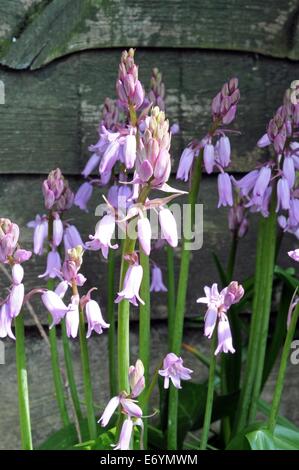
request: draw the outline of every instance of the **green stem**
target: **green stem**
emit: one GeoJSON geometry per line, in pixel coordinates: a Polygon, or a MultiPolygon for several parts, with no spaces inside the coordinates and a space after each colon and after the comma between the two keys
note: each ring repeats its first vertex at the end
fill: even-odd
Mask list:
{"type": "Polygon", "coordinates": [[[296,326],[299,314],[299,305],[297,305],[295,310],[292,315],[291,321],[288,329],[287,334],[283,348],[279,370],[275,387],[269,419],[268,424],[269,431],[273,433],[275,428],[280,406],[281,399],[284,385],[285,376],[291,344],[296,330],[296,326]]]}
{"type": "MultiPolygon", "coordinates": [[[[78,396],[76,382],[75,382],[73,366],[68,336],[67,335],[65,320],[61,321],[62,338],[63,346],[65,363],[68,382],[76,416],[81,429],[81,425],[83,417],[80,405],[80,401],[78,396]]],[[[82,433],[82,428],[81,431],[82,433]]]]}
{"type": "MultiPolygon", "coordinates": [[[[185,308],[188,280],[190,257],[189,241],[184,238],[183,241],[180,270],[178,285],[178,292],[175,313],[175,327],[173,330],[173,334],[171,344],[171,352],[179,355],[181,350],[181,346],[183,334],[183,329],[185,308]]],[[[174,387],[170,387],[169,394],[168,417],[168,429],[167,434],[168,446],[168,450],[175,450],[177,447],[177,435],[178,401],[178,390],[174,387]]],[[[195,215],[195,207],[198,195],[202,171],[202,151],[200,154],[195,160],[195,162],[192,176],[191,187],[188,198],[188,202],[191,207],[191,215],[189,210],[186,222],[186,227],[194,227],[195,215]]]]}
{"type": "MultiPolygon", "coordinates": [[[[49,331],[49,337],[51,357],[51,362],[53,378],[54,385],[56,398],[60,414],[61,419],[63,426],[69,426],[70,422],[66,403],[64,386],[61,374],[59,356],[57,344],[56,328],[54,325],[49,331]]],[[[50,291],[54,289],[54,280],[50,278],[47,282],[47,287],[50,291]]],[[[50,325],[52,322],[52,318],[49,314],[48,319],[50,325]]]]}
{"type": "Polygon", "coordinates": [[[277,216],[275,210],[276,200],[273,198],[271,202],[270,214],[266,223],[267,240],[265,248],[265,256],[263,262],[263,279],[262,288],[257,305],[257,310],[261,304],[263,306],[260,324],[258,343],[258,349],[255,379],[253,385],[253,394],[249,414],[249,424],[255,420],[257,411],[257,406],[261,391],[264,367],[269,328],[269,323],[271,311],[271,307],[273,280],[273,275],[275,263],[276,240],[277,226],[277,216]]]}
{"type": "Polygon", "coordinates": [[[115,306],[114,302],[115,296],[115,287],[114,283],[115,277],[115,251],[110,248],[108,258],[108,298],[107,302],[108,322],[110,325],[108,332],[108,343],[109,365],[109,372],[110,392],[111,396],[116,396],[118,391],[117,380],[116,355],[116,348],[115,325],[115,306]]]}
{"type": "Polygon", "coordinates": [[[16,348],[16,364],[17,370],[18,390],[19,410],[21,441],[23,450],[33,450],[32,441],[31,430],[30,413],[29,402],[28,385],[26,364],[25,345],[24,323],[22,313],[20,313],[15,319],[16,348]]]}
{"type": "Polygon", "coordinates": [[[90,439],[94,440],[97,435],[97,430],[96,425],[94,408],[93,401],[93,396],[90,371],[88,347],[86,337],[86,333],[84,317],[83,310],[80,308],[79,330],[80,340],[81,358],[83,374],[84,391],[85,395],[85,401],[87,412],[88,427],[89,431],[90,439]]]}
{"type": "MultiPolygon", "coordinates": [[[[124,391],[129,393],[130,391],[128,376],[128,372],[130,364],[129,334],[129,324],[130,310],[129,301],[123,299],[118,305],[118,375],[119,391],[124,391]]],[[[123,247],[121,266],[120,285],[120,292],[123,288],[124,280],[128,267],[128,262],[124,259],[124,255],[131,253],[134,251],[136,240],[132,240],[127,237],[124,242],[123,247]]]]}
{"type": "Polygon", "coordinates": [[[158,381],[159,375],[159,371],[162,367],[162,363],[161,362],[157,368],[156,368],[152,379],[149,385],[145,390],[144,402],[145,402],[148,404],[154,389],[158,381]]]}
{"type": "Polygon", "coordinates": [[[174,253],[173,248],[167,245],[167,287],[168,291],[167,292],[168,314],[168,333],[169,349],[171,349],[171,343],[173,334],[175,318],[175,286],[174,263],[174,253]]]}
{"type": "Polygon", "coordinates": [[[244,428],[248,420],[248,413],[252,421],[255,414],[261,386],[268,330],[271,301],[273,275],[275,254],[276,223],[275,202],[274,195],[271,202],[270,214],[267,218],[261,217],[259,224],[258,239],[257,244],[253,307],[246,366],[243,385],[241,392],[236,415],[235,430],[237,432],[244,428]]]}
{"type": "Polygon", "coordinates": [[[228,282],[231,282],[233,277],[235,265],[237,251],[238,245],[238,237],[236,232],[234,232],[232,238],[231,246],[230,249],[228,262],[227,269],[227,276],[228,282]]]}
{"type": "MultiPolygon", "coordinates": [[[[128,393],[130,392],[128,377],[128,372],[130,364],[129,335],[129,331],[130,309],[128,300],[122,300],[118,305],[118,373],[119,391],[124,391],[128,393]]],[[[128,269],[128,262],[124,259],[124,255],[131,254],[135,250],[136,239],[130,239],[127,234],[123,244],[120,278],[120,291],[122,290],[126,273],[128,269]]],[[[144,186],[140,194],[137,203],[144,204],[149,194],[150,190],[150,186],[144,186]]],[[[131,223],[137,223],[137,219],[132,219],[131,223]]]]}
{"type": "MultiPolygon", "coordinates": [[[[151,322],[150,313],[150,276],[149,257],[140,250],[140,263],[143,269],[143,276],[140,291],[140,295],[145,304],[145,305],[140,304],[139,311],[139,356],[144,366],[144,371],[145,383],[148,384],[149,378],[150,352],[150,320],[151,322]]],[[[139,398],[139,403],[143,411],[145,417],[148,413],[148,402],[144,391],[139,398]]],[[[144,448],[147,448],[147,419],[144,422],[144,448]]]]}
{"type": "Polygon", "coordinates": [[[200,450],[206,450],[207,445],[208,441],[210,427],[212,414],[214,393],[214,384],[215,378],[216,360],[215,351],[216,347],[217,337],[216,328],[211,341],[211,358],[209,372],[208,385],[207,398],[205,412],[203,428],[202,434],[200,442],[200,450]]]}

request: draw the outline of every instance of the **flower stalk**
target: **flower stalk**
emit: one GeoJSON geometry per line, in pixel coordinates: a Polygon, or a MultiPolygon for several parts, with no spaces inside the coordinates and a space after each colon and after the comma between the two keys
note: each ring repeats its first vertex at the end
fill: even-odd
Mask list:
{"type": "Polygon", "coordinates": [[[215,354],[217,338],[217,333],[215,329],[211,342],[211,355],[209,371],[208,385],[206,405],[202,435],[200,441],[200,450],[206,450],[208,441],[210,427],[212,415],[214,392],[215,373],[216,367],[216,356],[215,354]]]}
{"type": "Polygon", "coordinates": [[[285,375],[292,341],[295,333],[299,314],[299,305],[297,305],[292,315],[291,321],[288,329],[287,334],[283,348],[280,365],[279,369],[272,402],[268,424],[269,431],[272,433],[274,432],[279,412],[280,405],[284,384],[285,375]]]}
{"type": "Polygon", "coordinates": [[[21,441],[23,450],[33,450],[31,431],[30,411],[29,402],[28,384],[26,362],[25,346],[24,323],[22,314],[19,314],[15,319],[16,347],[16,361],[18,385],[19,413],[20,421],[21,441]]]}

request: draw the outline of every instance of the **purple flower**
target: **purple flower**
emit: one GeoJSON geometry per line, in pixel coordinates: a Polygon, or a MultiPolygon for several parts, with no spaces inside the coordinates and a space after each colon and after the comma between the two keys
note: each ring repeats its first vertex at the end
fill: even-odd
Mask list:
{"type": "MultiPolygon", "coordinates": [[[[176,135],[180,133],[180,127],[178,123],[173,123],[170,128],[170,131],[172,135],[176,135]]],[[[158,105],[160,108],[161,110],[162,108],[162,107],[158,105]]]]}
{"type": "Polygon", "coordinates": [[[230,330],[229,323],[226,313],[232,304],[238,303],[244,295],[244,290],[242,286],[235,281],[233,281],[219,293],[217,284],[215,282],[211,288],[205,285],[204,289],[206,296],[198,299],[197,302],[207,304],[208,307],[205,316],[205,329],[204,334],[209,338],[211,338],[217,324],[218,331],[218,346],[215,352],[217,354],[222,351],[226,353],[229,351],[234,354],[235,351],[232,345],[232,338],[230,330]]]}
{"type": "Polygon", "coordinates": [[[84,246],[82,239],[78,230],[74,225],[68,225],[64,231],[64,247],[66,252],[70,249],[74,248],[79,245],[84,246]]]}
{"type": "Polygon", "coordinates": [[[137,224],[138,234],[138,239],[144,253],[148,256],[150,255],[151,247],[151,238],[152,234],[150,222],[147,217],[143,217],[138,220],[137,224]]]}
{"type": "Polygon", "coordinates": [[[230,141],[228,137],[226,136],[221,136],[218,142],[217,149],[217,150],[219,162],[222,166],[224,168],[228,166],[229,166],[230,162],[231,150],[230,141]]]}
{"type": "Polygon", "coordinates": [[[246,197],[254,187],[256,183],[257,179],[259,175],[259,170],[253,170],[244,176],[241,180],[237,181],[233,178],[234,183],[240,190],[241,195],[246,197]]]}
{"type": "Polygon", "coordinates": [[[288,255],[294,260],[298,262],[299,262],[299,249],[294,249],[296,250],[290,251],[289,250],[288,255]]]}
{"type": "Polygon", "coordinates": [[[268,167],[262,167],[259,173],[254,186],[253,191],[253,204],[255,204],[259,206],[262,204],[263,199],[271,178],[271,169],[268,167]]]}
{"type": "Polygon", "coordinates": [[[133,428],[133,424],[132,419],[128,418],[124,420],[121,431],[118,443],[117,444],[114,448],[114,450],[129,450],[130,446],[131,437],[132,437],[133,428]]]}
{"type": "Polygon", "coordinates": [[[140,298],[139,291],[142,280],[143,270],[142,266],[138,264],[133,264],[135,265],[130,265],[126,273],[123,285],[122,291],[118,292],[118,295],[114,303],[118,303],[123,300],[127,300],[133,304],[133,305],[138,306],[137,300],[144,305],[144,301],[140,298]]]}
{"type": "Polygon", "coordinates": [[[88,329],[86,337],[88,338],[90,337],[93,330],[98,334],[102,334],[103,330],[107,328],[109,328],[110,325],[105,322],[103,318],[99,304],[96,301],[92,300],[88,300],[85,306],[85,310],[86,316],[88,323],[88,329]]]}
{"type": "Polygon", "coordinates": [[[283,167],[283,174],[286,179],[287,179],[289,186],[290,189],[292,189],[295,183],[295,177],[296,179],[294,162],[292,158],[293,157],[287,156],[284,158],[283,167]]]}
{"type": "Polygon", "coordinates": [[[204,335],[210,339],[211,338],[215,328],[218,316],[219,309],[223,306],[224,302],[224,297],[223,292],[219,293],[217,283],[214,283],[211,288],[207,286],[204,287],[204,291],[206,296],[201,298],[197,299],[197,303],[202,303],[207,304],[208,308],[204,318],[205,322],[204,335]]]}
{"type": "Polygon", "coordinates": [[[162,273],[161,269],[156,265],[153,265],[152,270],[152,277],[150,289],[151,292],[167,292],[167,289],[163,282],[162,273]]]}
{"type": "Polygon", "coordinates": [[[46,271],[42,274],[37,277],[41,278],[46,277],[46,278],[50,278],[54,279],[54,278],[58,277],[59,273],[61,269],[61,261],[59,253],[54,249],[53,249],[48,253],[47,260],[47,264],[46,271]]]}
{"type": "Polygon", "coordinates": [[[112,245],[111,240],[113,236],[115,228],[115,217],[111,214],[106,214],[97,224],[95,230],[95,236],[90,235],[89,237],[91,241],[85,244],[87,249],[95,251],[101,249],[103,257],[107,259],[108,255],[109,248],[115,249],[119,248],[117,244],[112,245]]]}
{"type": "Polygon", "coordinates": [[[214,354],[216,355],[220,352],[224,352],[225,353],[229,352],[234,353],[235,351],[232,344],[232,337],[228,319],[227,318],[225,314],[223,314],[220,319],[218,323],[218,345],[216,349],[214,354]]]}
{"type": "Polygon", "coordinates": [[[20,283],[20,284],[13,285],[13,286],[10,292],[7,302],[7,306],[9,313],[9,315],[13,318],[17,317],[19,314],[21,310],[23,304],[24,298],[24,284],[20,283]]]}
{"type": "Polygon", "coordinates": [[[53,320],[53,322],[50,328],[59,323],[64,316],[65,316],[69,309],[64,303],[61,298],[58,294],[50,290],[48,290],[42,294],[41,298],[43,303],[45,307],[51,315],[53,320]]]}
{"type": "Polygon", "coordinates": [[[291,209],[290,208],[290,191],[289,184],[286,178],[282,177],[283,178],[280,178],[277,184],[277,203],[276,212],[278,212],[280,208],[280,207],[285,210],[291,209]]]}
{"type": "Polygon", "coordinates": [[[38,255],[42,255],[43,253],[44,242],[45,240],[48,236],[48,221],[45,216],[41,217],[37,214],[35,220],[28,223],[27,226],[31,228],[34,228],[33,243],[33,250],[34,254],[38,255]]]}
{"type": "Polygon", "coordinates": [[[66,324],[67,336],[69,337],[76,338],[78,333],[79,323],[79,296],[73,294],[71,302],[68,307],[68,309],[66,313],[66,324]]]}
{"type": "Polygon", "coordinates": [[[125,138],[123,149],[124,162],[127,169],[132,169],[134,166],[136,158],[136,137],[133,133],[129,133],[125,138]]]}
{"type": "Polygon", "coordinates": [[[83,170],[81,174],[86,178],[92,173],[95,168],[99,165],[101,157],[97,153],[93,153],[89,159],[83,170]]]}
{"type": "Polygon", "coordinates": [[[24,270],[20,263],[19,265],[18,263],[12,266],[12,277],[14,285],[18,285],[18,284],[22,283],[22,282],[24,275],[24,270]]]}
{"type": "Polygon", "coordinates": [[[195,155],[195,151],[190,147],[186,147],[188,148],[185,148],[181,156],[176,176],[176,179],[179,179],[184,181],[187,182],[189,178],[191,170],[195,155]]]}
{"type": "Polygon", "coordinates": [[[210,174],[213,172],[214,165],[215,161],[215,152],[214,147],[213,145],[208,143],[208,144],[205,145],[203,155],[204,165],[207,173],[210,174]]]}
{"type": "Polygon", "coordinates": [[[261,148],[268,146],[272,143],[271,142],[267,133],[265,133],[259,140],[257,143],[257,146],[261,148]]]}
{"type": "Polygon", "coordinates": [[[32,252],[28,250],[21,249],[17,249],[14,253],[13,256],[15,263],[22,263],[30,259],[32,255],[32,252]]]}
{"type": "Polygon", "coordinates": [[[102,427],[106,427],[110,420],[112,416],[116,410],[120,403],[120,398],[119,396],[115,396],[109,401],[101,417],[98,422],[100,423],[102,427]]]}
{"type": "Polygon", "coordinates": [[[143,391],[145,387],[144,368],[142,361],[138,359],[135,364],[135,366],[130,366],[129,371],[128,378],[129,376],[129,382],[131,390],[131,394],[132,398],[135,398],[139,396],[143,391]]]}
{"type": "Polygon", "coordinates": [[[233,206],[233,201],[232,186],[230,176],[226,173],[220,173],[218,176],[218,189],[219,197],[218,208],[222,206],[233,206]]]}
{"type": "Polygon", "coordinates": [[[191,375],[193,371],[183,366],[183,362],[182,358],[177,356],[173,353],[168,353],[163,361],[163,369],[159,370],[159,374],[164,378],[164,388],[167,389],[169,388],[169,378],[177,389],[181,389],[181,380],[187,380],[191,379],[191,375]]]}
{"type": "Polygon", "coordinates": [[[13,255],[14,250],[15,252],[16,247],[19,237],[19,228],[17,224],[13,223],[8,219],[0,219],[0,262],[6,263],[8,257],[13,255]]]}
{"type": "Polygon", "coordinates": [[[170,246],[175,247],[178,245],[178,239],[177,226],[176,221],[171,211],[167,208],[162,208],[159,212],[159,220],[161,228],[161,238],[163,238],[167,241],[170,246]]]}
{"type": "Polygon", "coordinates": [[[16,340],[15,339],[15,337],[12,331],[11,326],[12,322],[12,318],[9,313],[8,305],[5,302],[0,308],[0,338],[4,338],[8,336],[12,339],[16,340]]]}
{"type": "Polygon", "coordinates": [[[74,200],[74,204],[86,212],[88,212],[87,205],[92,195],[93,189],[92,185],[88,182],[84,182],[78,189],[75,195],[74,200]]]}
{"type": "Polygon", "coordinates": [[[53,240],[52,238],[53,245],[54,247],[58,247],[60,244],[62,240],[64,231],[63,224],[59,216],[60,215],[56,213],[55,217],[53,221],[53,240]]]}
{"type": "Polygon", "coordinates": [[[114,136],[114,140],[111,141],[107,147],[107,148],[104,153],[100,163],[99,170],[101,175],[106,173],[110,173],[117,160],[119,159],[122,148],[118,139],[119,135],[119,133],[115,133],[114,136]]]}

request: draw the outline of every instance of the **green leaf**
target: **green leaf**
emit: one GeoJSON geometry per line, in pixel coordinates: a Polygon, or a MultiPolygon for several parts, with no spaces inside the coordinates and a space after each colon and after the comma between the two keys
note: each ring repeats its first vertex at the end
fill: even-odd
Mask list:
{"type": "Polygon", "coordinates": [[[274,269],[274,275],[279,278],[286,282],[292,289],[296,289],[299,285],[299,281],[298,280],[295,276],[295,272],[293,268],[284,269],[277,265],[276,265],[274,269]]]}
{"type": "Polygon", "coordinates": [[[275,428],[274,434],[271,434],[267,428],[267,424],[258,422],[259,423],[254,423],[241,431],[238,435],[234,437],[227,447],[227,450],[249,450],[247,449],[256,450],[299,450],[299,432],[286,426],[277,425],[275,428]]]}
{"type": "Polygon", "coordinates": [[[251,449],[252,450],[275,450],[275,446],[272,435],[269,431],[265,429],[266,430],[261,430],[253,431],[247,434],[246,435],[247,441],[248,439],[251,449]]]}

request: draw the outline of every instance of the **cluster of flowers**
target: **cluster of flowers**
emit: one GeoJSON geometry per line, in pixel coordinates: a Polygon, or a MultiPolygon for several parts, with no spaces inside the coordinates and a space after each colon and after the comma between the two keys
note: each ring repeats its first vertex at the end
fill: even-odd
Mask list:
{"type": "Polygon", "coordinates": [[[34,229],[33,238],[33,251],[35,255],[42,256],[44,252],[45,241],[47,240],[49,249],[47,257],[47,264],[45,272],[38,277],[42,278],[54,278],[58,277],[61,270],[62,262],[59,252],[60,244],[64,243],[65,252],[79,245],[84,246],[82,239],[76,227],[68,222],[63,222],[62,215],[72,207],[74,200],[74,195],[69,186],[67,181],[63,176],[60,169],[58,168],[50,172],[42,187],[45,207],[48,213],[41,216],[38,214],[35,219],[27,224],[29,227],[34,229]]]}
{"type": "Polygon", "coordinates": [[[269,209],[271,197],[275,184],[277,189],[277,199],[276,212],[279,212],[278,222],[283,230],[293,233],[298,237],[299,233],[299,190],[297,182],[296,172],[299,168],[299,143],[295,140],[298,139],[299,117],[299,104],[294,104],[291,99],[292,85],[291,89],[287,90],[284,99],[284,104],[278,108],[274,116],[270,121],[267,127],[267,131],[256,144],[261,148],[272,146],[272,158],[249,173],[239,181],[234,181],[236,187],[245,201],[245,206],[250,208],[252,212],[259,212],[266,218],[269,214],[269,209]],[[286,210],[286,214],[280,212],[286,210]]]}
{"type": "Polygon", "coordinates": [[[78,288],[84,285],[86,278],[79,272],[83,259],[83,247],[79,245],[76,248],[67,250],[67,255],[63,263],[61,271],[58,274],[61,279],[55,290],[45,289],[41,297],[44,305],[51,315],[53,320],[52,326],[59,324],[65,318],[68,337],[76,338],[78,333],[80,309],[85,312],[88,325],[87,337],[88,339],[93,331],[101,335],[104,329],[109,328],[109,324],[104,321],[99,304],[94,300],[91,299],[91,292],[97,288],[90,289],[87,294],[80,298],[78,288]],[[72,288],[71,302],[67,305],[64,303],[63,299],[69,287],[72,288]]]}
{"type": "Polygon", "coordinates": [[[211,338],[217,324],[218,341],[218,345],[215,351],[215,355],[221,352],[227,353],[228,352],[234,353],[235,349],[233,348],[231,331],[227,315],[227,312],[232,305],[238,303],[244,295],[244,290],[242,286],[235,281],[233,281],[219,293],[217,284],[215,282],[211,287],[205,286],[204,291],[206,296],[198,299],[197,302],[207,304],[208,309],[205,315],[205,322],[204,335],[211,338]]]}
{"type": "Polygon", "coordinates": [[[10,267],[11,271],[12,283],[9,289],[8,295],[3,299],[0,300],[0,339],[8,336],[13,339],[15,338],[11,328],[13,319],[19,315],[23,306],[25,291],[23,282],[24,272],[22,265],[22,263],[30,259],[32,252],[22,249],[19,244],[19,239],[20,231],[18,225],[5,218],[0,218],[0,262],[10,267]]]}
{"type": "MultiPolygon", "coordinates": [[[[143,424],[142,420],[143,416],[142,409],[138,406],[136,398],[143,392],[145,387],[144,368],[142,362],[139,358],[134,365],[129,367],[128,375],[130,390],[130,394],[123,391],[116,396],[110,399],[99,421],[102,427],[106,427],[117,409],[120,408],[121,412],[124,416],[124,418],[118,442],[114,447],[115,450],[129,450],[134,426],[139,426],[143,431],[143,424]]],[[[181,389],[181,380],[189,380],[193,371],[184,367],[182,358],[178,357],[173,353],[169,353],[163,360],[163,369],[159,370],[159,374],[164,378],[164,388],[168,390],[170,378],[175,387],[181,389]]],[[[142,432],[140,442],[142,443],[142,432]]]]}
{"type": "Polygon", "coordinates": [[[49,289],[35,289],[32,293],[41,293],[42,302],[51,315],[53,320],[51,327],[58,324],[65,318],[67,335],[75,339],[78,333],[80,308],[85,312],[88,324],[87,338],[94,331],[100,334],[110,326],[103,319],[99,304],[90,297],[92,289],[80,299],[78,288],[83,286],[86,281],[85,276],[79,272],[82,264],[85,246],[77,229],[74,225],[62,220],[63,215],[72,207],[74,200],[74,195],[69,186],[67,181],[63,176],[59,168],[50,172],[42,187],[45,207],[48,211],[47,215],[37,215],[34,221],[29,222],[28,226],[34,229],[33,240],[33,250],[36,255],[43,255],[45,242],[47,240],[48,247],[47,264],[45,272],[38,277],[40,278],[53,279],[58,278],[60,282],[53,291],[49,289]],[[63,300],[70,286],[72,290],[71,301],[66,305],[63,300]],[[60,252],[62,241],[64,245],[65,258],[62,262],[60,252]]]}

